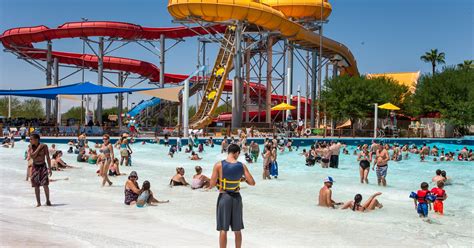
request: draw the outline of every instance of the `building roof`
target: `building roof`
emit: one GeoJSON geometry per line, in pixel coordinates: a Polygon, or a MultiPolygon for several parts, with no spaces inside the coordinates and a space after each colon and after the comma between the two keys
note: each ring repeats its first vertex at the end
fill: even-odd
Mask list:
{"type": "Polygon", "coordinates": [[[367,78],[386,77],[390,78],[394,80],[399,83],[399,84],[408,86],[411,93],[415,93],[417,83],[420,76],[420,71],[416,71],[418,72],[407,72],[387,73],[371,74],[367,74],[367,78]]]}

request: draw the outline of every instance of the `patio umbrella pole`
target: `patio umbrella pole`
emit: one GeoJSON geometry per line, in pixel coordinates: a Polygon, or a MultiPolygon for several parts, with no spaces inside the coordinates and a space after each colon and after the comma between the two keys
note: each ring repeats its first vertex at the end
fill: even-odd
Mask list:
{"type": "Polygon", "coordinates": [[[376,102],[374,105],[374,139],[377,138],[377,129],[378,113],[378,105],[376,102]]]}

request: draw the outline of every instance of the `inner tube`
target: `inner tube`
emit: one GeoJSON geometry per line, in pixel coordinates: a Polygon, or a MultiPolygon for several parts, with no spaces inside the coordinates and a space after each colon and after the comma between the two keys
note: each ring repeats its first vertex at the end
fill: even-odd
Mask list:
{"type": "Polygon", "coordinates": [[[311,129],[307,128],[305,131],[305,134],[309,136],[310,134],[311,136],[311,129]]]}

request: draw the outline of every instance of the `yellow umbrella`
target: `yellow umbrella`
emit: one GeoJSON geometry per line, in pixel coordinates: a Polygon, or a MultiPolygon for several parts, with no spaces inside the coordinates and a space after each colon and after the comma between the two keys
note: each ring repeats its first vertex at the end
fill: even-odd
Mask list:
{"type": "Polygon", "coordinates": [[[377,107],[381,109],[392,110],[400,110],[400,108],[390,103],[386,103],[377,107]]]}
{"type": "Polygon", "coordinates": [[[293,110],[297,108],[293,106],[283,102],[283,103],[277,105],[271,108],[271,110],[276,110],[280,111],[289,110],[293,110]]]}

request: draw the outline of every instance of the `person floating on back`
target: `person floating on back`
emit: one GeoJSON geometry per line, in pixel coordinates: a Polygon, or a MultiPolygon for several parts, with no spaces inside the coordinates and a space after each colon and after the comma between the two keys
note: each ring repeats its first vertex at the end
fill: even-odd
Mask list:
{"type": "Polygon", "coordinates": [[[241,230],[244,229],[243,218],[243,210],[242,199],[240,195],[240,183],[245,182],[254,187],[255,182],[246,165],[238,161],[237,160],[240,154],[240,148],[237,144],[232,144],[227,147],[228,155],[226,159],[216,163],[214,167],[210,182],[210,188],[218,186],[220,192],[218,197],[216,213],[217,223],[217,231],[220,231],[219,242],[220,248],[227,247],[227,232],[230,226],[235,235],[235,247],[240,248],[242,244],[242,237],[241,230]]]}

